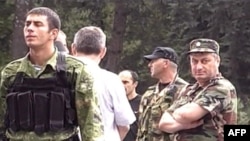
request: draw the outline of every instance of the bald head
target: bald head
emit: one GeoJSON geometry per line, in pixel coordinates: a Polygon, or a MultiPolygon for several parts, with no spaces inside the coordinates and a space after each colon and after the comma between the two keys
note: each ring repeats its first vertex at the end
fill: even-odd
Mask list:
{"type": "Polygon", "coordinates": [[[67,45],[66,39],[67,37],[65,33],[61,30],[60,30],[57,37],[55,42],[55,46],[56,46],[59,52],[63,52],[67,54],[69,53],[69,51],[67,45]]]}
{"type": "Polygon", "coordinates": [[[137,95],[136,90],[136,88],[138,84],[138,76],[136,72],[129,70],[125,70],[121,71],[118,75],[119,76],[121,80],[124,85],[128,99],[132,99],[133,98],[137,95]]]}
{"type": "Polygon", "coordinates": [[[126,77],[131,79],[133,82],[137,82],[138,80],[138,74],[135,72],[131,70],[124,70],[120,72],[119,75],[120,76],[126,77]]]}
{"type": "Polygon", "coordinates": [[[56,41],[58,41],[62,42],[62,43],[65,47],[67,43],[66,44],[66,39],[67,37],[65,33],[61,30],[60,30],[56,39],[56,41]]]}

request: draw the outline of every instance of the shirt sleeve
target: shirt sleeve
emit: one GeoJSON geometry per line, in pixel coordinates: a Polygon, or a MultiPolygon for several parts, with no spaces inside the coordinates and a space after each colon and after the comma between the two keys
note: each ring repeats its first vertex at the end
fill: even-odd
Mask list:
{"type": "Polygon", "coordinates": [[[197,103],[198,104],[211,113],[212,111],[216,112],[220,112],[228,110],[233,106],[232,99],[230,95],[230,92],[227,87],[219,86],[215,86],[208,89],[201,94],[196,97],[193,102],[197,103]]]}
{"type": "Polygon", "coordinates": [[[81,73],[80,77],[78,79],[76,86],[76,104],[78,120],[78,123],[80,127],[81,136],[83,141],[97,141],[102,140],[104,132],[104,127],[103,127],[99,104],[96,91],[93,87],[93,83],[94,81],[93,77],[89,71],[83,70],[81,73]]]}
{"type": "Polygon", "coordinates": [[[122,126],[126,126],[132,124],[136,119],[136,118],[130,105],[128,99],[127,99],[125,90],[124,86],[121,81],[119,77],[115,75],[114,77],[113,75],[113,81],[108,81],[111,82],[113,83],[112,84],[108,86],[112,87],[112,89],[109,89],[112,97],[115,119],[116,124],[122,126]]]}

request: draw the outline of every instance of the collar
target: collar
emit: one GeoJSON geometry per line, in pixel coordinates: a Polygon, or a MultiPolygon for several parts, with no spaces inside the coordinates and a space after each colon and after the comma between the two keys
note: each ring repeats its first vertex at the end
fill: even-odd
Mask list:
{"type": "Polygon", "coordinates": [[[205,88],[211,85],[212,85],[218,81],[218,80],[223,78],[222,74],[220,73],[216,74],[218,75],[214,75],[216,76],[212,78],[206,82],[204,86],[200,86],[197,81],[195,84],[197,84],[194,86],[198,85],[200,87],[205,88]]]}
{"type": "Polygon", "coordinates": [[[96,62],[89,58],[84,56],[76,56],[76,58],[83,62],[85,64],[87,64],[91,66],[99,67],[99,63],[98,65],[96,62]]]}
{"type": "Polygon", "coordinates": [[[187,90],[188,90],[188,94],[186,95],[191,95],[195,93],[195,92],[200,90],[202,91],[198,93],[200,93],[204,92],[206,90],[210,87],[214,85],[216,85],[217,81],[223,78],[224,77],[220,74],[222,73],[217,74],[214,78],[213,78],[209,80],[205,86],[201,87],[197,81],[195,84],[191,85],[190,86],[187,90]]]}
{"type": "MultiPolygon", "coordinates": [[[[26,55],[21,62],[20,69],[19,67],[18,71],[28,70],[26,69],[32,67],[34,68],[34,66],[31,62],[29,58],[30,54],[29,53],[27,54],[26,55]]],[[[57,62],[58,51],[56,49],[52,57],[48,60],[43,68],[47,68],[49,66],[54,70],[56,70],[56,66],[57,62]]]]}

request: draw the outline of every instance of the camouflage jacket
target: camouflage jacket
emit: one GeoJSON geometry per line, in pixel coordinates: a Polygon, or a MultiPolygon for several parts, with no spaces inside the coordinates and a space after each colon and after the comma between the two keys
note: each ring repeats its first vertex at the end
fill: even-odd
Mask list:
{"type": "MultiPolygon", "coordinates": [[[[96,93],[94,89],[92,89],[93,85],[93,78],[90,74],[90,69],[84,64],[71,56],[66,56],[66,69],[71,74],[74,68],[77,75],[76,81],[75,92],[77,116],[79,126],[80,130],[80,134],[83,141],[96,141],[103,136],[103,128],[99,106],[96,93]]],[[[23,72],[32,78],[46,78],[51,77],[55,72],[55,68],[58,54],[57,50],[52,57],[48,60],[46,65],[40,70],[36,70],[29,60],[28,54],[23,58],[14,61],[8,64],[3,69],[1,73],[0,92],[1,97],[0,98],[0,129],[3,129],[4,125],[4,117],[6,110],[6,104],[5,97],[7,92],[7,88],[12,84],[17,72],[23,72]]],[[[73,130],[61,132],[56,132],[50,133],[46,132],[41,135],[38,135],[33,132],[26,132],[22,131],[11,133],[7,131],[6,132],[7,137],[11,140],[26,141],[58,141],[67,139],[78,131],[77,129],[73,129],[73,130]]],[[[4,131],[0,131],[3,133],[4,131]]]]}
{"type": "Polygon", "coordinates": [[[224,139],[223,132],[224,134],[223,126],[226,124],[236,124],[237,120],[237,98],[236,91],[233,85],[226,79],[221,76],[219,76],[209,81],[208,85],[202,88],[196,83],[187,87],[180,95],[180,98],[174,102],[168,110],[169,112],[173,112],[177,108],[190,102],[195,102],[201,106],[205,109],[209,111],[209,113],[203,117],[204,124],[198,127],[191,129],[183,130],[171,135],[171,140],[176,141],[223,141],[224,139]]]}
{"type": "Polygon", "coordinates": [[[175,82],[169,85],[159,92],[158,87],[159,84],[157,84],[148,88],[148,89],[143,96],[140,104],[139,111],[139,123],[138,128],[137,141],[168,141],[169,137],[168,133],[165,133],[159,130],[158,127],[159,121],[161,117],[163,112],[170,106],[175,98],[178,94],[181,89],[188,84],[187,82],[182,79],[178,77],[177,78],[175,82]]]}

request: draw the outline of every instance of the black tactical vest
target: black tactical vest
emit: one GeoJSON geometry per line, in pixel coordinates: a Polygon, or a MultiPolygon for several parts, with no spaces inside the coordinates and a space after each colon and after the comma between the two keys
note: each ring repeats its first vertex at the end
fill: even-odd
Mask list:
{"type": "Polygon", "coordinates": [[[77,120],[76,115],[74,90],[75,88],[76,74],[74,70],[71,74],[66,72],[66,65],[65,56],[59,53],[57,60],[56,71],[53,75],[53,77],[47,78],[30,78],[23,72],[18,72],[16,76],[12,85],[8,88],[8,92],[6,96],[7,109],[6,113],[5,124],[8,130],[15,132],[20,131],[33,131],[38,134],[50,131],[55,132],[66,130],[77,126],[77,120]]]}

